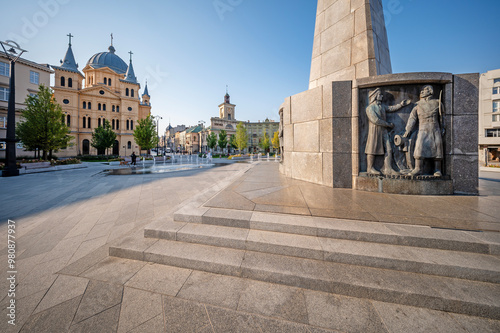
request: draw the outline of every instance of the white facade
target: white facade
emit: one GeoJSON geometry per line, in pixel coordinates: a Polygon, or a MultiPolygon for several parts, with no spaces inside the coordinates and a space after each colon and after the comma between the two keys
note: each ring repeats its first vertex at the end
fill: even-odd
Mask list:
{"type": "MultiPolygon", "coordinates": [[[[15,67],[15,80],[16,90],[15,95],[16,124],[21,118],[21,113],[26,107],[25,100],[28,95],[33,94],[37,94],[39,89],[39,85],[43,83],[46,87],[50,87],[50,75],[53,71],[47,65],[35,63],[25,59],[21,58],[17,60],[15,67]]],[[[8,105],[10,73],[10,62],[6,54],[0,51],[0,158],[5,158],[6,150],[6,145],[2,138],[6,138],[8,105]]],[[[33,156],[34,152],[28,152],[23,149],[22,143],[17,144],[16,157],[33,156]]]]}
{"type": "Polygon", "coordinates": [[[479,105],[479,159],[481,164],[500,164],[500,77],[500,69],[496,69],[482,74],[480,78],[479,105]]]}

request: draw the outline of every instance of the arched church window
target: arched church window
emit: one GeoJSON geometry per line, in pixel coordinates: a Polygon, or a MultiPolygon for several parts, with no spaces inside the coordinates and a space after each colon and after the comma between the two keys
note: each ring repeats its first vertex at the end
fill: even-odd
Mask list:
{"type": "Polygon", "coordinates": [[[87,104],[84,100],[83,105],[83,109],[86,109],[87,105],[87,104]]]}
{"type": "Polygon", "coordinates": [[[108,78],[104,77],[104,84],[107,85],[107,79],[108,78]]]}
{"type": "Polygon", "coordinates": [[[126,96],[129,96],[129,88],[126,88],[125,92],[126,96]]]}
{"type": "Polygon", "coordinates": [[[88,124],[87,123],[88,126],[86,127],[91,128],[91,117],[89,117],[87,118],[88,124]]]}
{"type": "Polygon", "coordinates": [[[131,97],[134,97],[134,89],[131,89],[131,97]]]}
{"type": "Polygon", "coordinates": [[[106,104],[103,104],[103,111],[106,111],[106,104]]]}
{"type": "Polygon", "coordinates": [[[71,124],[71,116],[69,115],[67,115],[67,126],[69,127],[71,124]]]}
{"type": "Polygon", "coordinates": [[[100,112],[101,108],[102,110],[101,103],[98,103],[98,109],[100,112]]]}
{"type": "Polygon", "coordinates": [[[68,87],[70,87],[71,89],[72,85],[72,78],[68,78],[68,87]]]}
{"type": "Polygon", "coordinates": [[[108,86],[111,86],[111,78],[109,78],[108,81],[108,86]]]}
{"type": "Polygon", "coordinates": [[[60,80],[60,84],[61,86],[65,86],[65,78],[63,75],[60,80]]]}
{"type": "Polygon", "coordinates": [[[88,108],[90,111],[91,107],[91,102],[88,102],[88,108]]]}
{"type": "Polygon", "coordinates": [[[83,117],[83,128],[86,128],[86,117],[83,117]]]}

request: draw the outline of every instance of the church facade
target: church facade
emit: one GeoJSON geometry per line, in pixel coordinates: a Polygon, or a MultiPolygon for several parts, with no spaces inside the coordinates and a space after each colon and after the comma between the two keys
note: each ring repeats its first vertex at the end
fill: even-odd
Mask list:
{"type": "Polygon", "coordinates": [[[67,156],[109,154],[124,156],[131,155],[134,151],[137,155],[141,152],[133,137],[133,131],[139,120],[148,117],[151,112],[150,96],[146,84],[143,94],[139,96],[140,85],[135,75],[132,63],[132,52],[130,52],[130,58],[128,66],[117,54],[112,42],[107,52],[96,53],[87,62],[81,73],[78,68],[71,46],[71,33],[70,40],[65,57],[60,66],[52,66],[55,73],[55,85],[52,87],[56,101],[62,106],[65,120],[74,138],[67,148],[59,150],[57,156],[63,157],[67,156]],[[117,136],[113,147],[105,152],[99,152],[91,146],[92,133],[96,127],[103,126],[107,119],[117,136]]]}

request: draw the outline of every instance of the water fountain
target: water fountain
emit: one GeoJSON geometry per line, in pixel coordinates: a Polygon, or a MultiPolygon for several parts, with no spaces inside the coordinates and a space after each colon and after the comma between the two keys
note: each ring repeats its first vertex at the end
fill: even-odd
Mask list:
{"type": "Polygon", "coordinates": [[[268,151],[267,156],[267,162],[269,162],[269,158],[270,156],[268,151]]]}

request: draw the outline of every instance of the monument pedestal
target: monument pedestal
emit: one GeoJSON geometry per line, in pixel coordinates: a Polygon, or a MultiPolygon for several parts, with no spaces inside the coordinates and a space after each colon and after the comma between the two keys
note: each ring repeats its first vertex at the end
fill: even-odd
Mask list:
{"type": "MultiPolygon", "coordinates": [[[[419,194],[478,194],[478,157],[477,150],[478,96],[479,74],[421,73],[405,73],[374,76],[350,81],[335,81],[287,98],[281,108],[283,112],[284,146],[284,159],[279,170],[289,177],[336,188],[350,188],[362,190],[377,190],[382,186],[384,193],[419,194]],[[387,133],[393,145],[395,136],[404,133],[411,111],[419,103],[419,92],[427,85],[432,85],[434,89],[434,100],[440,98],[444,108],[443,112],[446,130],[442,139],[443,145],[442,174],[446,177],[444,181],[417,179],[384,179],[381,186],[375,179],[365,179],[360,176],[367,171],[367,156],[365,152],[368,133],[368,120],[366,109],[369,104],[369,94],[379,87],[384,93],[383,105],[393,106],[408,98],[412,103],[395,112],[387,113],[387,121],[395,125],[387,133]],[[418,181],[426,184],[415,185],[418,181]]],[[[411,157],[409,162],[404,152],[392,145],[392,166],[396,171],[406,169],[408,164],[415,164],[411,157]]],[[[380,170],[384,161],[383,156],[378,156],[375,161],[375,169],[380,170]]]]}
{"type": "Polygon", "coordinates": [[[449,195],[453,194],[453,181],[447,177],[419,176],[374,176],[363,172],[358,176],[354,177],[353,189],[372,192],[398,194],[421,195],[449,195]]]}

